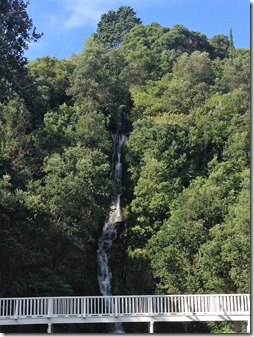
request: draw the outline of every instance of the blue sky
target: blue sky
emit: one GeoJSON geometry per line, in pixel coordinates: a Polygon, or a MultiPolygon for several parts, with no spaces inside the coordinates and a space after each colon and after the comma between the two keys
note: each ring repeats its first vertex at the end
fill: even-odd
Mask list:
{"type": "Polygon", "coordinates": [[[166,26],[170,28],[176,24],[181,24],[190,30],[198,31],[204,34],[209,38],[217,34],[222,34],[229,35],[230,27],[232,26],[234,41],[236,47],[250,47],[250,0],[31,0],[27,10],[34,24],[37,28],[37,32],[44,32],[43,37],[36,43],[31,44],[25,55],[30,60],[40,57],[47,56],[54,56],[60,59],[64,58],[68,59],[72,53],[78,54],[83,49],[85,41],[95,30],[102,14],[106,13],[110,10],[116,10],[121,6],[131,6],[144,25],[156,22],[163,26],[166,26]]]}

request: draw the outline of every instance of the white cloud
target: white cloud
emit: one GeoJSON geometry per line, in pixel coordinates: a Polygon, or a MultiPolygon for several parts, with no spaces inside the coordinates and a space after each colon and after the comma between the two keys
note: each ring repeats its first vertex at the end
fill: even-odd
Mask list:
{"type": "Polygon", "coordinates": [[[101,14],[107,11],[110,7],[114,6],[122,1],[116,0],[62,0],[61,2],[68,16],[64,24],[65,28],[73,28],[80,27],[86,24],[92,24],[96,23],[100,20],[101,14]]]}
{"type": "MultiPolygon", "coordinates": [[[[123,4],[123,0],[58,0],[65,11],[66,19],[64,23],[65,28],[74,28],[83,26],[87,24],[94,24],[98,23],[102,14],[112,9],[116,9],[123,5],[131,6],[135,9],[135,4],[142,4],[142,0],[126,0],[125,0],[123,4]]],[[[144,1],[143,5],[146,6],[150,4],[154,4],[154,0],[143,0],[144,1]]],[[[167,0],[155,0],[159,3],[166,1],[167,0]]]]}
{"type": "Polygon", "coordinates": [[[118,0],[49,0],[52,1],[56,1],[59,5],[59,13],[54,12],[55,21],[58,21],[57,26],[65,29],[69,29],[81,27],[87,25],[91,25],[95,26],[99,21],[102,14],[112,9],[116,9],[123,5],[130,6],[135,9],[135,5],[139,6],[149,7],[150,5],[154,6],[156,1],[156,5],[162,4],[168,2],[182,1],[184,0],[118,0]]]}
{"type": "Polygon", "coordinates": [[[65,27],[68,28],[73,28],[82,26],[85,24],[93,23],[98,21],[100,17],[100,13],[101,5],[103,5],[103,1],[99,0],[100,1],[88,0],[64,0],[61,2],[65,4],[65,8],[68,12],[68,17],[65,23],[65,27]]]}

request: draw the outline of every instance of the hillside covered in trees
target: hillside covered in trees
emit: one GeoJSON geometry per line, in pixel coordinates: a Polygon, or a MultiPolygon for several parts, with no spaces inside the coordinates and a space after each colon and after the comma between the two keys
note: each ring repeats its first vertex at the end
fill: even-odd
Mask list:
{"type": "MultiPolygon", "coordinates": [[[[47,56],[28,62],[23,55],[28,43],[43,38],[34,28],[23,1],[8,0],[0,2],[0,285],[0,297],[35,296],[99,295],[96,258],[97,242],[112,199],[117,192],[110,178],[112,147],[111,133],[116,130],[119,118],[124,118],[126,139],[124,149],[122,208],[124,219],[111,251],[111,262],[113,274],[112,294],[250,293],[250,49],[234,47],[232,29],[227,36],[219,34],[209,38],[178,23],[169,28],[155,22],[145,26],[132,8],[125,6],[102,15],[96,31],[86,42],[82,52],[66,60],[47,56]]],[[[231,332],[229,324],[164,324],[158,324],[158,332],[231,332]]],[[[97,327],[84,324],[77,327],[65,326],[65,332],[96,332],[97,327]]],[[[126,328],[127,332],[143,332],[141,325],[128,324],[126,328]]],[[[14,330],[40,332],[38,327],[25,327],[14,330]]]]}

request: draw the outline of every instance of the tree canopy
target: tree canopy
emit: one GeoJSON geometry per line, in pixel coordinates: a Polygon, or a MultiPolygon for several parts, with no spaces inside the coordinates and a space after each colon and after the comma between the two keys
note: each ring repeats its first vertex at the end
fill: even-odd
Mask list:
{"type": "Polygon", "coordinates": [[[14,90],[19,92],[23,91],[25,70],[24,65],[28,62],[24,56],[24,52],[28,49],[28,44],[33,41],[35,42],[43,35],[37,33],[32,21],[29,17],[26,10],[28,3],[21,0],[1,0],[0,5],[0,71],[1,75],[0,88],[0,97],[1,101],[7,98],[14,90]]]}
{"type": "Polygon", "coordinates": [[[134,10],[129,6],[121,6],[117,11],[111,10],[106,13],[102,15],[97,27],[96,33],[94,34],[94,38],[108,48],[116,48],[120,46],[127,32],[128,32],[136,25],[141,24],[141,19],[137,18],[134,10]]]}

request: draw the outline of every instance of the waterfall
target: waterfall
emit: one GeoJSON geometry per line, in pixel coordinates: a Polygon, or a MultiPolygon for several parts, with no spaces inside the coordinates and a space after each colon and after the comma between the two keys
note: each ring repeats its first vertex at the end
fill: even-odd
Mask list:
{"type": "MultiPolygon", "coordinates": [[[[110,268],[109,259],[109,250],[117,236],[117,230],[119,223],[123,221],[121,206],[122,173],[122,164],[121,157],[125,138],[124,134],[118,131],[112,135],[113,141],[114,149],[112,157],[112,166],[110,176],[118,188],[119,193],[113,201],[112,201],[107,221],[105,221],[101,236],[99,237],[98,242],[97,258],[98,260],[98,280],[100,291],[103,296],[108,296],[112,295],[111,291],[111,287],[112,273],[110,268]]],[[[117,323],[112,325],[112,333],[124,333],[124,331],[121,323],[117,323]]]]}

